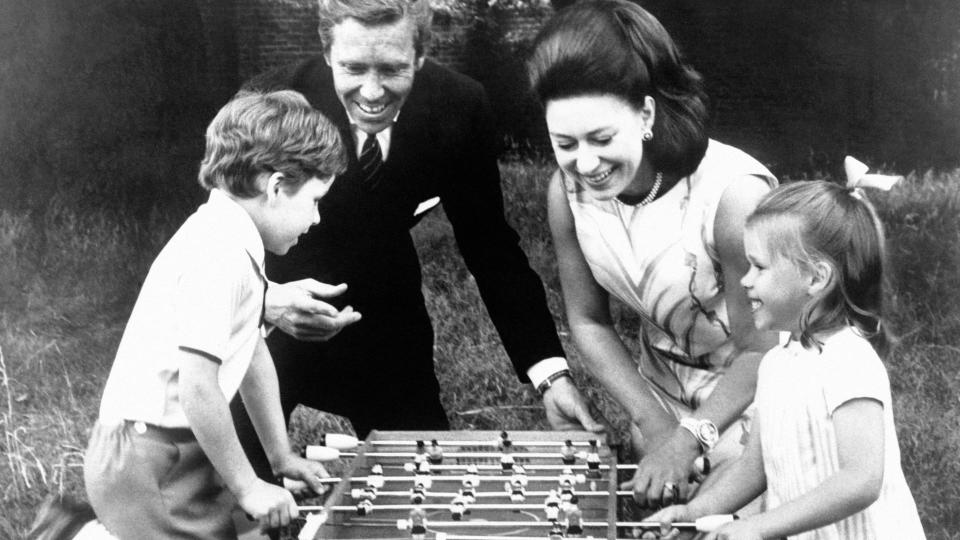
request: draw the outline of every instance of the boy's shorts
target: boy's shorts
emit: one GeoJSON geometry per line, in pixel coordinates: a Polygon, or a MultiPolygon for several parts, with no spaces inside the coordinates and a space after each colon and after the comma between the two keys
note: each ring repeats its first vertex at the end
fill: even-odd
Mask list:
{"type": "Polygon", "coordinates": [[[191,431],[186,428],[171,429],[153,426],[140,422],[127,421],[119,424],[104,424],[97,422],[93,429],[85,458],[84,475],[88,497],[97,517],[111,533],[121,539],[185,538],[236,539],[237,535],[231,516],[236,500],[223,483],[191,431]]]}

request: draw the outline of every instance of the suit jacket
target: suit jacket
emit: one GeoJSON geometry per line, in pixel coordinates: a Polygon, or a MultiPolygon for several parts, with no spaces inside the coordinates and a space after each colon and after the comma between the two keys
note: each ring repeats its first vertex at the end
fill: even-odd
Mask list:
{"type": "Polygon", "coordinates": [[[458,248],[477,283],[484,302],[520,378],[525,381],[527,368],[545,358],[563,355],[539,276],[531,269],[516,234],[505,220],[491,108],[479,83],[428,60],[415,76],[413,87],[395,123],[382,179],[372,191],[360,185],[355,144],[347,115],[334,90],[331,70],[320,57],[253,78],[245,87],[261,90],[287,88],[299,91],[338,127],[349,153],[349,170],[338,178],[320,204],[321,223],[310,230],[286,256],[267,258],[268,277],[278,283],[310,277],[329,284],[348,283],[348,292],[334,301],[338,306],[351,305],[364,316],[361,321],[343,330],[330,343],[347,349],[379,343],[388,348],[394,337],[412,332],[432,340],[432,329],[422,298],[420,263],[408,230],[416,223],[412,215],[419,202],[438,195],[453,227],[458,248]]]}

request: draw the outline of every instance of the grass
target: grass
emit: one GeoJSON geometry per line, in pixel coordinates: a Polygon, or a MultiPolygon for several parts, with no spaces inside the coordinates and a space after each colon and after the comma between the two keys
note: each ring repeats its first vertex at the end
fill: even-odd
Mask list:
{"type": "MultiPolygon", "coordinates": [[[[90,427],[95,420],[101,390],[137,290],[154,255],[191,209],[144,213],[75,210],[70,200],[54,198],[45,212],[31,215],[0,211],[0,505],[0,538],[22,538],[42,499],[53,492],[83,497],[82,457],[90,427]]],[[[885,220],[891,247],[894,306],[891,319],[902,343],[888,361],[904,468],[930,539],[960,539],[960,429],[960,192],[959,171],[910,176],[905,184],[890,194],[872,197],[885,220]]],[[[424,221],[415,232],[424,267],[426,299],[436,327],[436,366],[443,390],[442,398],[455,429],[547,429],[537,396],[517,381],[470,277],[456,251],[449,226],[440,212],[424,221]]],[[[544,279],[551,308],[581,386],[613,429],[623,432],[624,415],[580,366],[574,347],[569,343],[543,201],[547,165],[517,161],[503,164],[509,220],[516,226],[532,264],[544,279]]],[[[318,432],[349,429],[345,419],[298,409],[292,422],[293,439],[298,444],[310,443],[318,432]]],[[[619,323],[626,332],[636,329],[637,321],[622,311],[619,323]]]]}

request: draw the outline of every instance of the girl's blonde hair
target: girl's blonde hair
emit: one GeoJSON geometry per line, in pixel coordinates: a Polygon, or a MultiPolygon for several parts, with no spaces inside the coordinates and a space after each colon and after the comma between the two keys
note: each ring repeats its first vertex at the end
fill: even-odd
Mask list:
{"type": "Polygon", "coordinates": [[[870,339],[881,354],[887,351],[892,338],[882,321],[884,308],[884,281],[886,261],[885,238],[882,225],[874,208],[860,190],[853,190],[825,181],[802,181],[781,186],[764,197],[747,221],[747,228],[763,231],[769,254],[785,258],[800,268],[812,271],[817,263],[826,262],[833,270],[831,280],[823,292],[807,304],[800,315],[801,343],[806,347],[821,346],[815,335],[848,324],[870,339]]]}

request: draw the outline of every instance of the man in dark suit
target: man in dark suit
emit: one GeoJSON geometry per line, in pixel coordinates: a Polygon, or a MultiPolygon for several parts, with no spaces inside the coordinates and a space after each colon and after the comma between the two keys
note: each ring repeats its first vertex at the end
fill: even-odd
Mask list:
{"type": "MultiPolygon", "coordinates": [[[[286,256],[269,258],[266,319],[280,328],[268,339],[280,380],[282,408],[287,419],[297,403],[349,417],[361,438],[371,429],[444,429],[448,427],[433,366],[433,329],[422,297],[420,263],[409,232],[421,203],[438,196],[455,231],[456,241],[519,377],[540,388],[549,420],[554,428],[601,430],[569,375],[540,279],[530,267],[513,229],[505,222],[490,107],[480,85],[425,58],[424,49],[429,35],[430,13],[427,0],[319,0],[324,56],[262,75],[246,85],[255,89],[291,88],[298,91],[338,126],[351,156],[349,166],[320,203],[321,224],[312,228],[286,256]]],[[[239,403],[234,406],[235,418],[249,454],[259,452],[259,444],[239,403]]],[[[262,458],[261,476],[271,473],[262,458]]]]}

